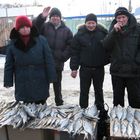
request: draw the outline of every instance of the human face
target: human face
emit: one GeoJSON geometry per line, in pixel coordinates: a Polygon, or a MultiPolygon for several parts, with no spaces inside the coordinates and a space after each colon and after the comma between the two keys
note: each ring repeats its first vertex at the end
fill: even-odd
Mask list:
{"type": "Polygon", "coordinates": [[[60,24],[61,20],[61,18],[59,16],[55,15],[54,15],[50,18],[50,22],[56,26],[60,24]]]}
{"type": "Polygon", "coordinates": [[[24,36],[29,35],[31,31],[31,28],[26,26],[24,26],[19,29],[19,33],[24,36]]]}
{"type": "Polygon", "coordinates": [[[121,24],[122,27],[126,25],[127,25],[128,21],[128,17],[125,15],[119,15],[116,17],[116,21],[121,24]]]}
{"type": "Polygon", "coordinates": [[[95,29],[97,25],[98,24],[94,21],[87,21],[85,24],[86,28],[90,31],[96,30],[95,29]]]}

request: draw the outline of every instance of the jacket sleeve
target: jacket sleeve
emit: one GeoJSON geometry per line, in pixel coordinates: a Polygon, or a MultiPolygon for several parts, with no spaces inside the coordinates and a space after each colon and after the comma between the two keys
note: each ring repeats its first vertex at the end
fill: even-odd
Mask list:
{"type": "Polygon", "coordinates": [[[4,69],[4,87],[12,87],[13,86],[13,82],[14,70],[14,57],[11,50],[11,46],[8,46],[7,48],[6,57],[4,69]]]}
{"type": "Polygon", "coordinates": [[[43,51],[45,66],[46,64],[46,70],[48,79],[50,83],[57,81],[56,80],[56,74],[55,65],[51,50],[49,46],[46,38],[42,36],[43,51]]]}
{"type": "Polygon", "coordinates": [[[70,69],[73,70],[77,70],[79,68],[80,62],[80,43],[79,43],[76,35],[75,35],[72,42],[71,47],[71,52],[70,65],[70,69]]]}
{"type": "Polygon", "coordinates": [[[46,20],[46,18],[43,18],[41,14],[39,14],[32,22],[35,27],[36,25],[37,30],[38,28],[39,33],[42,33],[43,29],[44,23],[46,20]]]}
{"type": "Polygon", "coordinates": [[[115,40],[117,33],[113,28],[106,36],[102,41],[103,47],[107,50],[111,50],[113,48],[115,41],[115,40]]]}
{"type": "Polygon", "coordinates": [[[137,26],[137,30],[139,33],[138,43],[137,46],[138,44],[137,49],[135,53],[135,60],[138,65],[140,65],[140,26],[139,22],[137,26]]]}
{"type": "Polygon", "coordinates": [[[71,30],[68,30],[67,36],[65,49],[62,54],[62,58],[65,63],[68,59],[69,59],[71,54],[70,55],[70,51],[71,47],[70,49],[73,37],[73,32],[72,34],[71,30]]]}

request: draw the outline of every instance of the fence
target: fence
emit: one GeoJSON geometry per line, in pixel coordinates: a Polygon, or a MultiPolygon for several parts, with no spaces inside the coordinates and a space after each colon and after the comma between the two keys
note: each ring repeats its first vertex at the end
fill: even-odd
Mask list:
{"type": "MultiPolygon", "coordinates": [[[[10,32],[14,25],[13,25],[15,21],[15,17],[4,17],[0,18],[0,47],[2,47],[6,46],[9,40],[9,36],[10,32]]],[[[68,27],[72,30],[73,34],[75,34],[77,32],[78,26],[81,26],[79,25],[84,24],[85,18],[85,16],[79,16],[75,17],[64,17],[64,21],[68,27]]],[[[106,15],[108,16],[103,16],[104,15],[100,16],[96,16],[98,17],[98,22],[107,28],[109,27],[110,23],[112,20],[112,16],[106,15]]],[[[33,16],[33,15],[29,15],[29,16],[32,20],[33,16]]]]}

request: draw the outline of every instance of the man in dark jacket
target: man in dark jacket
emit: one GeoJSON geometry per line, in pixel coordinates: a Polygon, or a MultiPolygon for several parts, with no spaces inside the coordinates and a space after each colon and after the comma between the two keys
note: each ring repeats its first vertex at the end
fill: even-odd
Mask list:
{"type": "Polygon", "coordinates": [[[106,36],[107,32],[107,30],[102,27],[98,26],[97,25],[97,19],[96,15],[92,14],[88,14],[86,17],[84,26],[80,28],[74,37],[72,44],[72,55],[70,61],[70,67],[72,71],[71,75],[74,79],[77,75],[77,71],[80,65],[80,104],[81,108],[87,108],[88,106],[88,95],[92,80],[93,82],[95,93],[95,105],[96,103],[98,109],[100,110],[104,109],[103,88],[104,73],[105,57],[105,50],[102,46],[101,40],[106,36]]]}
{"type": "Polygon", "coordinates": [[[120,7],[116,10],[115,15],[115,19],[112,21],[109,34],[106,37],[103,42],[105,48],[111,51],[111,61],[110,72],[112,77],[113,93],[113,103],[115,107],[119,104],[124,107],[124,102],[125,88],[127,88],[128,97],[129,105],[132,107],[136,108],[140,108],[140,26],[137,22],[134,16],[128,12],[128,10],[124,7],[120,7]]]}
{"type": "Polygon", "coordinates": [[[74,79],[77,75],[77,71],[80,66],[80,96],[79,103],[82,109],[83,108],[87,108],[88,106],[89,95],[89,91],[91,84],[92,81],[93,83],[95,94],[95,106],[96,104],[98,110],[100,110],[100,114],[99,116],[101,121],[100,122],[98,126],[99,130],[97,135],[98,139],[98,140],[102,140],[102,138],[105,134],[105,120],[107,116],[107,113],[104,108],[103,86],[104,76],[104,65],[108,63],[105,50],[102,45],[102,41],[107,34],[107,30],[100,25],[100,27],[97,23],[97,16],[91,13],[87,15],[85,21],[85,25],[81,26],[78,31],[75,35],[72,43],[71,50],[70,68],[72,69],[71,75],[74,79]]]}
{"type": "Polygon", "coordinates": [[[60,10],[56,8],[52,8],[50,12],[50,7],[46,7],[48,8],[44,8],[43,12],[36,18],[33,22],[37,27],[42,35],[44,35],[47,39],[50,47],[52,51],[55,62],[55,66],[57,74],[57,81],[53,83],[53,85],[55,96],[55,102],[57,106],[63,104],[63,101],[61,91],[61,87],[62,73],[64,66],[64,62],[66,62],[69,58],[70,57],[69,48],[71,41],[73,37],[71,30],[67,27],[61,19],[61,14],[60,10]],[[49,16],[49,21],[47,22],[45,22],[48,16],[49,16]]]}

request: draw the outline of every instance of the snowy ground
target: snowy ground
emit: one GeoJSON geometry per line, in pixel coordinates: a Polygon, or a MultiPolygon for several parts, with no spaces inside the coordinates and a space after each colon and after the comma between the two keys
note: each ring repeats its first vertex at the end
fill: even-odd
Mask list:
{"type": "MultiPolygon", "coordinates": [[[[69,61],[65,64],[65,68],[63,72],[62,87],[62,93],[64,101],[67,104],[78,104],[79,102],[79,77],[78,77],[74,79],[70,76],[69,61]]],[[[10,101],[14,100],[14,89],[13,87],[8,89],[4,88],[3,85],[3,71],[5,59],[5,57],[1,56],[0,57],[0,100],[3,100],[10,101]]],[[[106,66],[105,69],[105,76],[103,88],[104,90],[104,99],[107,104],[111,107],[113,106],[112,101],[112,91],[111,78],[109,72],[109,66],[106,66]]],[[[89,97],[89,103],[90,105],[94,103],[94,90],[92,86],[91,87],[89,97]]],[[[51,87],[50,92],[50,96],[47,101],[48,104],[54,103],[54,94],[52,89],[51,87]]],[[[125,97],[126,99],[126,105],[127,103],[127,97],[125,97]]],[[[52,87],[52,85],[50,86],[52,87]]]]}

